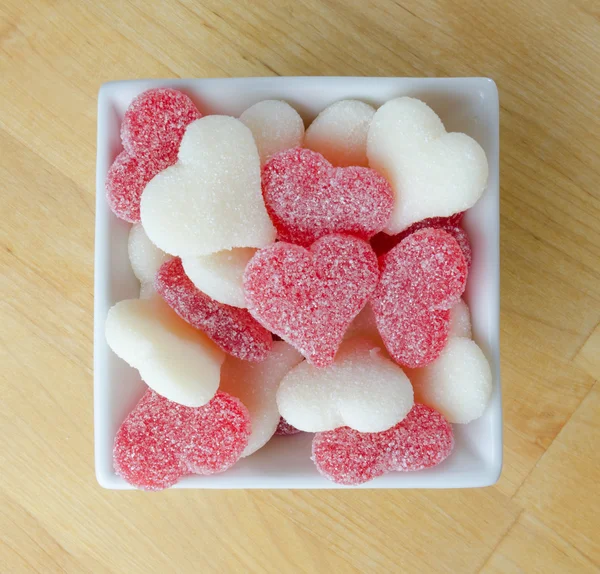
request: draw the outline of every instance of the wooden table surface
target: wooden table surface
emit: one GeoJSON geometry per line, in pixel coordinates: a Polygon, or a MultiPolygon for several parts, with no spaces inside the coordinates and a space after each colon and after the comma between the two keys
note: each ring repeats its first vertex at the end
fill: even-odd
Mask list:
{"type": "Polygon", "coordinates": [[[334,572],[598,572],[600,561],[600,189],[600,5],[597,0],[505,0],[291,1],[287,2],[195,0],[105,2],[6,0],[0,1],[0,205],[2,210],[0,265],[1,406],[0,473],[2,528],[0,571],[9,573],[334,572]],[[158,494],[104,491],[95,484],[93,464],[92,381],[92,311],[96,98],[100,84],[113,78],[259,76],[276,75],[490,76],[499,84],[501,103],[502,360],[505,426],[505,464],[500,482],[492,488],[457,491],[170,491],[158,494]]]}

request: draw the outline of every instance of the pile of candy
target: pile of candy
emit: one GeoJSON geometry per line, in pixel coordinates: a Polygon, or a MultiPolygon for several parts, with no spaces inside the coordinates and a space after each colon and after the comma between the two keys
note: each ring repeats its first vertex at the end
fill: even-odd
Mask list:
{"type": "Polygon", "coordinates": [[[487,183],[487,160],[481,147],[465,134],[447,133],[438,116],[422,101],[402,96],[376,109],[360,101],[339,101],[323,111],[306,130],[298,113],[286,102],[270,100],[257,103],[239,117],[202,115],[188,96],[173,89],[156,89],[140,94],[126,111],[121,130],[123,148],[107,174],[107,201],[116,216],[132,223],[128,247],[132,270],[141,283],[140,298],[121,301],[109,310],[105,334],[112,351],[137,370],[149,389],[118,430],[114,446],[115,471],[138,489],[158,490],[170,487],[185,475],[220,473],[264,446],[275,435],[314,432],[312,458],[320,474],[345,486],[360,484],[388,472],[421,470],[439,464],[451,454],[454,444],[452,423],[464,424],[482,416],[491,395],[492,377],[488,361],[471,337],[470,311],[462,298],[472,259],[468,236],[460,225],[463,213],[478,201],[487,183]]]}

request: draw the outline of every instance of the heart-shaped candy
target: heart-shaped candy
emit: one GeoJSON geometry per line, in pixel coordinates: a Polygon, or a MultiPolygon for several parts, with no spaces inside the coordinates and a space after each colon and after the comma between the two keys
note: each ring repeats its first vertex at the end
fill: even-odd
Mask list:
{"type": "Polygon", "coordinates": [[[120,301],[110,309],[105,324],[105,331],[108,344],[115,353],[138,371],[149,387],[170,400],[191,407],[201,406],[211,400],[219,385],[221,365],[226,355],[203,333],[193,328],[175,314],[157,295],[149,299],[136,299],[120,301]]]}
{"type": "Polygon", "coordinates": [[[284,150],[301,146],[304,138],[304,123],[297,111],[285,101],[277,100],[265,100],[255,104],[246,110],[240,117],[240,121],[246,125],[251,131],[258,149],[262,165],[277,153],[284,150]]]}
{"type": "Polygon", "coordinates": [[[437,465],[449,456],[454,446],[453,429],[441,414],[431,408],[421,404],[415,404],[411,411],[400,423],[385,431],[377,433],[362,433],[346,427],[316,434],[313,440],[312,451],[312,459],[320,473],[334,482],[345,485],[359,485],[391,471],[417,471],[437,465]]]}
{"type": "Polygon", "coordinates": [[[245,309],[246,305],[243,289],[243,274],[246,266],[257,250],[253,248],[235,248],[207,255],[182,258],[182,263],[186,274],[198,289],[220,303],[245,309]]]}
{"type": "Polygon", "coordinates": [[[165,252],[175,255],[186,256],[204,255],[236,247],[263,247],[275,241],[275,231],[269,219],[262,198],[260,183],[260,161],[251,131],[237,119],[226,116],[207,116],[190,124],[182,139],[177,163],[158,174],[145,187],[141,202],[141,219],[148,237],[165,252]]]}
{"type": "Polygon", "coordinates": [[[169,89],[154,89],[144,92],[135,98],[125,113],[121,129],[121,138],[124,149],[116,158],[107,175],[106,188],[108,204],[117,217],[133,223],[140,221],[140,204],[142,192],[149,181],[162,170],[175,163],[180,143],[187,125],[201,116],[191,99],[180,91],[169,89]]]}
{"type": "Polygon", "coordinates": [[[377,284],[379,273],[376,256],[368,243],[355,237],[342,235],[328,235],[316,241],[309,249],[288,243],[280,242],[257,252],[248,264],[244,276],[244,288],[249,312],[264,326],[300,351],[312,365],[324,367],[332,363],[345,331],[366,303],[377,284]]]}
{"type": "Polygon", "coordinates": [[[366,153],[368,132],[375,110],[372,106],[361,101],[355,100],[343,100],[334,103],[323,110],[311,124],[306,132],[305,147],[321,154],[336,167],[357,166],[367,166],[368,162],[366,153]]]}
{"type": "Polygon", "coordinates": [[[380,258],[381,278],[371,300],[371,304],[379,332],[391,357],[401,365],[414,368],[427,365],[437,358],[447,342],[450,322],[450,308],[458,302],[466,286],[467,265],[459,245],[451,235],[440,229],[426,228],[411,234],[386,254],[380,258]]]}
{"type": "Polygon", "coordinates": [[[258,362],[265,359],[272,346],[272,335],[249,314],[247,310],[219,303],[196,288],[184,271],[180,258],[176,257],[163,264],[157,273],[154,284],[158,293],[177,314],[195,328],[203,332],[227,353],[244,360],[258,362]]]}
{"type": "Polygon", "coordinates": [[[165,489],[175,484],[182,477],[191,474],[207,475],[225,471],[238,460],[247,444],[251,428],[250,417],[246,408],[238,399],[219,391],[210,402],[200,408],[191,408],[172,402],[149,389],[118,429],[114,444],[113,459],[115,471],[129,483],[138,488],[153,491],[165,489]]]}
{"type": "Polygon", "coordinates": [[[260,363],[253,363],[228,356],[222,366],[220,389],[225,392],[240,399],[249,412],[252,425],[252,431],[242,457],[249,456],[266,444],[276,431],[279,422],[280,416],[277,406],[276,397],[277,390],[282,379],[291,369],[304,359],[293,347],[282,341],[276,341],[265,360],[260,363]]]}
{"type": "Polygon", "coordinates": [[[154,280],[156,273],[162,264],[171,257],[166,254],[155,246],[149,239],[140,223],[135,223],[131,228],[128,239],[128,253],[131,266],[135,276],[140,282],[140,293],[145,296],[140,295],[140,298],[146,298],[151,294],[156,293],[154,287],[154,280]]]}
{"type": "Polygon", "coordinates": [[[373,118],[368,135],[367,152],[370,167],[384,175],[391,184],[395,197],[394,210],[385,230],[388,234],[396,234],[422,219],[437,216],[448,216],[471,208],[482,195],[487,183],[488,169],[487,159],[484,151],[476,141],[463,133],[447,133],[441,121],[434,111],[421,101],[413,98],[402,97],[389,101],[378,109],[373,118]]]}
{"type": "Polygon", "coordinates": [[[372,169],[361,167],[335,168],[320,154],[307,149],[296,148],[278,153],[263,167],[262,180],[262,189],[266,207],[277,230],[279,239],[304,246],[308,246],[319,238],[332,233],[348,233],[367,240],[385,227],[391,213],[393,201],[391,189],[386,179],[372,169]]]}
{"type": "Polygon", "coordinates": [[[413,390],[409,380],[400,367],[380,353],[380,349],[367,339],[355,338],[342,344],[332,365],[322,370],[304,362],[293,368],[282,380],[277,393],[277,405],[282,416],[293,426],[307,432],[328,431],[345,425],[361,432],[378,432],[388,429],[403,419],[413,407],[413,390]]]}
{"type": "Polygon", "coordinates": [[[408,371],[409,378],[414,385],[415,393],[419,401],[438,410],[452,423],[460,423],[465,424],[480,417],[484,413],[492,393],[492,373],[487,359],[476,343],[470,339],[462,337],[452,337],[438,358],[427,367],[408,371]]]}

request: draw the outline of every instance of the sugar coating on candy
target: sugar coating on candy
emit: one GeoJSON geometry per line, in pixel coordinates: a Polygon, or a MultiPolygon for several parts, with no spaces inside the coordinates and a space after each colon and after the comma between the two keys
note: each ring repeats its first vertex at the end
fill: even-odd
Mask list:
{"type": "Polygon", "coordinates": [[[490,399],[492,388],[492,373],[486,357],[475,342],[468,338],[452,337],[438,358],[432,363],[424,368],[412,370],[407,373],[414,386],[415,394],[417,400],[438,410],[452,423],[460,423],[465,424],[480,417],[484,412],[490,399]]]}
{"type": "Polygon", "coordinates": [[[308,246],[320,237],[334,233],[348,233],[367,240],[381,230],[387,224],[393,205],[393,196],[389,183],[379,174],[373,170],[363,167],[334,168],[321,154],[307,149],[297,148],[278,153],[262,168],[262,190],[267,210],[276,228],[280,240],[308,246]]]}
{"type": "Polygon", "coordinates": [[[465,301],[461,298],[450,310],[450,316],[449,337],[461,337],[472,338],[472,332],[470,312],[469,308],[465,301]]]}
{"type": "Polygon", "coordinates": [[[228,356],[222,368],[220,390],[240,399],[249,411],[252,425],[252,432],[242,455],[244,457],[251,455],[267,443],[278,427],[280,416],[276,401],[276,393],[281,381],[291,368],[303,361],[303,357],[290,345],[282,341],[273,342],[273,348],[262,363],[253,363],[228,356]]]}
{"type": "Polygon", "coordinates": [[[246,361],[263,361],[273,346],[271,333],[257,322],[246,310],[219,303],[197,289],[185,273],[180,258],[176,257],[163,264],[156,275],[155,282],[156,290],[171,308],[182,318],[195,328],[203,332],[227,353],[246,361]]]}
{"type": "Polygon", "coordinates": [[[192,100],[185,94],[177,90],[165,88],[158,88],[145,91],[134,99],[125,113],[121,127],[121,138],[124,148],[129,154],[141,157],[159,157],[168,158],[171,164],[176,160],[178,149],[186,128],[190,123],[202,117],[192,100]]]}
{"type": "Polygon", "coordinates": [[[187,275],[197,288],[218,302],[237,307],[246,308],[246,303],[243,288],[243,274],[246,266],[257,250],[253,248],[235,248],[203,256],[187,257],[182,258],[183,267],[187,275]]]}
{"type": "Polygon", "coordinates": [[[328,479],[339,484],[350,485],[362,484],[391,471],[416,471],[436,466],[451,454],[454,444],[453,429],[441,414],[429,407],[417,403],[402,421],[388,430],[378,433],[361,433],[346,427],[316,434],[313,440],[312,451],[312,458],[319,472],[328,479]]]}
{"type": "Polygon", "coordinates": [[[155,296],[158,296],[157,292],[154,286],[154,282],[148,282],[146,283],[140,283],[140,287],[139,296],[140,299],[149,299],[155,296]]]}
{"type": "Polygon", "coordinates": [[[372,118],[376,110],[370,105],[358,100],[342,100],[331,105],[321,112],[308,128],[305,139],[305,147],[320,153],[336,167],[357,166],[367,166],[367,137],[372,118]]]}
{"type": "Polygon", "coordinates": [[[296,348],[313,365],[324,367],[331,364],[347,328],[366,303],[377,284],[379,273],[376,256],[367,242],[354,237],[341,235],[329,235],[318,240],[309,249],[283,242],[277,243],[256,253],[247,266],[244,276],[244,288],[249,311],[260,323],[296,348]]]}
{"type": "Polygon", "coordinates": [[[371,303],[379,332],[386,347],[393,359],[401,365],[415,368],[429,364],[438,357],[445,345],[448,337],[450,318],[449,309],[458,302],[465,288],[467,273],[466,261],[456,240],[448,233],[440,229],[426,228],[411,234],[389,252],[380,258],[381,276],[379,283],[371,299],[371,303]]]}
{"type": "Polygon", "coordinates": [[[260,162],[256,146],[251,131],[236,118],[215,115],[202,118],[189,124],[182,139],[177,162],[153,178],[145,188],[141,202],[141,221],[148,236],[153,243],[169,254],[182,256],[205,255],[237,247],[262,247],[274,242],[276,233],[265,208],[261,193],[260,162]]]}
{"type": "Polygon", "coordinates": [[[146,185],[153,177],[173,163],[169,158],[163,157],[140,158],[123,151],[118,155],[109,169],[106,180],[106,195],[109,206],[115,215],[121,219],[133,223],[140,221],[140,205],[141,197],[146,185]]]}
{"type": "Polygon", "coordinates": [[[204,405],[213,397],[219,385],[221,366],[226,356],[204,333],[193,328],[180,318],[158,297],[147,299],[134,299],[121,301],[110,309],[105,324],[105,331],[107,342],[115,354],[139,371],[140,375],[150,388],[172,401],[193,407],[204,405]]]}
{"type": "Polygon", "coordinates": [[[191,408],[172,402],[149,389],[121,425],[116,435],[113,450],[113,462],[116,473],[137,488],[152,491],[162,490],[176,484],[181,477],[191,474],[212,474],[225,471],[239,459],[247,443],[251,428],[249,413],[239,400],[219,391],[210,402],[198,408],[191,408]]]}
{"type": "Polygon", "coordinates": [[[413,391],[410,381],[399,366],[381,354],[379,349],[367,339],[357,338],[342,343],[334,363],[328,367],[320,369],[304,362],[293,368],[282,380],[277,393],[277,404],[281,415],[293,426],[303,431],[314,432],[330,430],[343,426],[347,426],[361,432],[378,432],[388,429],[403,419],[413,407],[413,391]]]}
{"type": "Polygon", "coordinates": [[[134,274],[141,284],[153,284],[156,273],[160,267],[170,256],[155,246],[149,239],[140,223],[136,223],[131,228],[128,239],[128,250],[129,260],[134,274]]]}
{"type": "Polygon", "coordinates": [[[286,436],[294,435],[303,432],[289,424],[283,417],[280,417],[279,423],[275,432],[275,435],[286,436]]]}
{"type": "Polygon", "coordinates": [[[265,100],[255,104],[242,113],[239,119],[252,131],[257,147],[262,165],[278,152],[288,149],[302,146],[304,135],[304,122],[296,110],[286,102],[279,100],[265,100]]]}
{"type": "MultiPolygon", "coordinates": [[[[397,234],[389,235],[385,232],[381,232],[375,235],[370,241],[373,248],[378,256],[382,255],[388,252],[405,238],[418,230],[431,227],[445,230],[454,236],[460,244],[463,239],[459,239],[450,229],[459,228],[464,212],[460,212],[448,217],[436,217],[424,219],[413,224],[406,229],[397,234]]],[[[468,253],[463,248],[463,253],[470,262],[471,255],[471,251],[466,232],[461,229],[467,239],[468,253]]]]}
{"type": "Polygon", "coordinates": [[[394,210],[385,230],[390,235],[398,233],[412,224],[425,218],[450,215],[470,208],[479,200],[487,184],[488,166],[486,154],[476,141],[463,133],[447,133],[441,121],[434,111],[421,101],[413,98],[403,97],[389,101],[378,109],[372,119],[367,142],[367,153],[370,167],[384,175],[391,184],[395,197],[394,210]]]}

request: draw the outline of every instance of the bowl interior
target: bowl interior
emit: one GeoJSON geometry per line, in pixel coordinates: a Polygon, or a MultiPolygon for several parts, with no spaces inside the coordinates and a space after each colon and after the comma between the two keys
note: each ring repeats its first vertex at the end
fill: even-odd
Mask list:
{"type": "MultiPolygon", "coordinates": [[[[483,197],[465,216],[464,223],[473,247],[473,263],[465,296],[471,310],[474,338],[489,359],[494,377],[492,400],[484,415],[468,425],[454,425],[456,444],[454,453],[438,467],[415,473],[390,473],[362,486],[366,488],[442,488],[482,486],[494,483],[499,475],[502,462],[502,423],[499,360],[499,257],[498,94],[494,82],[484,78],[256,78],[122,81],[106,84],[100,89],[98,106],[95,289],[94,382],[95,456],[97,479],[102,486],[115,489],[132,488],[115,474],[112,465],[112,444],[119,425],[145,391],[138,374],[110,351],[104,337],[104,321],[109,308],[119,300],[138,297],[139,285],[130,268],[127,252],[127,239],[130,225],[112,215],[105,200],[104,181],[109,166],[121,149],[119,131],[124,112],[134,96],[152,87],[174,87],[189,94],[204,114],[217,113],[238,116],[249,106],[264,99],[284,99],[299,111],[307,124],[326,106],[341,99],[356,98],[378,106],[391,98],[407,95],[422,99],[440,115],[448,131],[461,131],[475,138],[486,151],[490,169],[488,187],[483,197]]],[[[176,488],[333,488],[339,487],[319,475],[310,459],[312,435],[300,434],[290,437],[276,437],[253,456],[242,460],[226,473],[205,477],[194,476],[183,479],[176,488]]]]}

